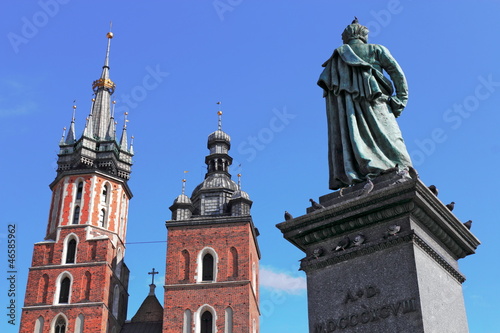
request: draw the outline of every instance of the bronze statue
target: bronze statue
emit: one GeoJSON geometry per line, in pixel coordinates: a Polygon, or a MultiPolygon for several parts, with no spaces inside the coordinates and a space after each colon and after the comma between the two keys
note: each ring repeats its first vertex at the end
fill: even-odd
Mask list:
{"type": "Polygon", "coordinates": [[[402,169],[411,167],[411,161],[395,118],[399,116],[406,105],[408,94],[406,79],[399,65],[386,48],[380,45],[367,43],[368,29],[358,23],[356,18],[342,33],[343,45],[336,49],[331,57],[323,65],[324,69],[319,78],[318,85],[323,88],[327,112],[329,147],[329,164],[330,172],[329,187],[333,190],[348,186],[378,176],[386,170],[397,166],[402,169]],[[395,86],[395,96],[392,82],[382,74],[385,69],[395,86]]]}

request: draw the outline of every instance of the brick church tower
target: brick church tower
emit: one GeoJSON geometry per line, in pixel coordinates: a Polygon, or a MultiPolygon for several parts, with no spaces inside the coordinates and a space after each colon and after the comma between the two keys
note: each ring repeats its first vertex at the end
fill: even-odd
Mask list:
{"type": "Polygon", "coordinates": [[[94,95],[91,112],[87,119],[83,134],[78,140],[75,134],[74,114],[68,133],[63,135],[59,145],[57,176],[50,186],[52,197],[45,240],[34,245],[32,264],[29,270],[26,294],[22,314],[20,333],[108,332],[119,333],[124,322],[127,310],[129,270],[123,262],[129,201],[132,195],[127,184],[131,171],[133,148],[127,144],[126,121],[118,144],[116,137],[116,124],[110,107],[115,85],[109,78],[109,55],[112,33],[108,33],[107,51],[101,77],[92,84],[94,95]]]}
{"type": "Polygon", "coordinates": [[[168,230],[163,329],[164,333],[259,333],[259,302],[258,283],[260,254],[256,238],[258,234],[251,217],[250,210],[252,203],[247,193],[241,190],[240,181],[236,185],[228,171],[233,159],[228,154],[230,147],[230,136],[221,130],[221,112],[219,111],[219,129],[208,136],[209,155],[205,159],[207,170],[204,181],[196,187],[190,198],[183,193],[177,197],[171,207],[172,219],[165,223],[168,230]]]}

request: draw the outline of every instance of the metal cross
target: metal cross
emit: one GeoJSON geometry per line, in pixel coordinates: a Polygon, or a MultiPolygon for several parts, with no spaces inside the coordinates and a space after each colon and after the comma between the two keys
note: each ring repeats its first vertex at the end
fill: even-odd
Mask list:
{"type": "Polygon", "coordinates": [[[152,268],[152,272],[148,272],[149,275],[152,275],[152,284],[154,284],[154,276],[155,274],[159,274],[159,272],[156,272],[154,268],[152,268]]]}

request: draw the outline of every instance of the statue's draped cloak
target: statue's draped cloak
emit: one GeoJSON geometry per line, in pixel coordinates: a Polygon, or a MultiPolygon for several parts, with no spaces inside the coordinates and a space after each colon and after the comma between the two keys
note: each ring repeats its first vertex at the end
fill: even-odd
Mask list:
{"type": "MultiPolygon", "coordinates": [[[[320,76],[318,83],[324,90],[327,111],[329,147],[329,164],[330,172],[329,187],[333,190],[353,184],[378,175],[384,170],[398,166],[403,168],[411,165],[411,161],[394,114],[398,114],[404,107],[404,102],[396,96],[392,97],[393,91],[392,83],[374,66],[360,58],[346,43],[337,49],[329,60],[322,67],[326,67],[320,76]]],[[[383,54],[381,66],[390,73],[400,69],[388,50],[379,45],[374,45],[378,54],[383,54]]],[[[399,96],[402,89],[397,78],[395,83],[399,96]]],[[[406,90],[406,82],[403,75],[400,71],[404,86],[406,90]]],[[[407,91],[403,91],[402,95],[406,97],[407,91]]]]}

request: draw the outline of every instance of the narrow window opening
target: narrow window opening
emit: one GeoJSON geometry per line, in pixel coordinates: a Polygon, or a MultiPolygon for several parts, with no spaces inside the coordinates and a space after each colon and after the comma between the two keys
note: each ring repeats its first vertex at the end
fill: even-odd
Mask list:
{"type": "Polygon", "coordinates": [[[102,194],[101,198],[102,202],[107,203],[108,201],[108,185],[104,185],[103,187],[102,194]]]}
{"type": "Polygon", "coordinates": [[[44,319],[41,315],[36,321],[34,331],[34,333],[43,333],[44,319]]]}
{"type": "Polygon", "coordinates": [[[87,271],[84,276],[83,279],[81,289],[82,287],[83,295],[83,299],[88,300],[90,299],[91,281],[91,276],[90,272],[87,271]]]}
{"type": "Polygon", "coordinates": [[[91,249],[91,260],[95,260],[97,255],[97,242],[93,241],[95,242],[92,242],[91,249]]]}
{"type": "Polygon", "coordinates": [[[230,270],[230,273],[232,277],[238,277],[238,255],[237,251],[235,247],[231,247],[230,251],[231,255],[231,260],[232,270],[230,270]]]}
{"type": "Polygon", "coordinates": [[[119,247],[117,254],[116,274],[117,275],[119,279],[121,275],[121,270],[123,262],[122,257],[123,257],[122,253],[122,249],[120,248],[119,247]]]}
{"type": "Polygon", "coordinates": [[[76,320],[75,327],[75,333],[83,333],[84,331],[84,318],[83,314],[79,314],[76,320]]]}
{"type": "Polygon", "coordinates": [[[102,209],[99,214],[99,227],[101,227],[105,228],[106,226],[105,219],[106,221],[106,213],[105,209],[102,209]]]}
{"type": "Polygon", "coordinates": [[[252,286],[254,290],[255,294],[257,291],[256,286],[257,288],[256,280],[257,278],[256,267],[255,263],[252,263],[252,286]]]}
{"type": "Polygon", "coordinates": [[[76,206],[74,210],[73,219],[72,224],[77,224],[79,223],[80,211],[80,207],[78,206],[76,206]]]}
{"type": "Polygon", "coordinates": [[[225,329],[224,333],[233,333],[233,312],[232,308],[228,307],[225,311],[225,329]]]}
{"type": "Polygon", "coordinates": [[[187,250],[183,250],[181,255],[182,259],[181,277],[182,280],[189,280],[189,276],[190,272],[189,273],[190,259],[189,253],[187,250]]]}
{"type": "Polygon", "coordinates": [[[49,281],[49,278],[47,274],[44,274],[41,278],[39,282],[38,297],[38,303],[46,304],[47,302],[48,288],[49,281]]]}
{"type": "Polygon", "coordinates": [[[211,312],[210,311],[206,311],[202,314],[201,319],[201,333],[213,333],[213,316],[211,312]]]}
{"type": "Polygon", "coordinates": [[[69,301],[70,281],[69,277],[65,277],[61,282],[60,286],[59,299],[59,303],[62,304],[67,304],[69,301]]]}
{"type": "Polygon", "coordinates": [[[113,292],[113,297],[112,312],[115,318],[118,319],[118,315],[119,299],[120,294],[118,285],[115,285],[113,292]]]}
{"type": "Polygon", "coordinates": [[[213,256],[209,253],[208,253],[206,254],[205,254],[202,261],[203,269],[202,277],[202,281],[213,281],[214,279],[214,260],[213,256]]]}
{"type": "Polygon", "coordinates": [[[190,310],[188,309],[184,311],[183,332],[182,330],[182,333],[191,333],[192,318],[192,314],[190,310]]]}
{"type": "Polygon", "coordinates": [[[75,263],[76,251],[76,247],[77,243],[75,239],[73,238],[67,243],[66,258],[66,264],[75,263]]]}
{"type": "Polygon", "coordinates": [[[79,182],[79,184],[77,186],[76,200],[81,200],[83,189],[83,182],[79,182]]]}

